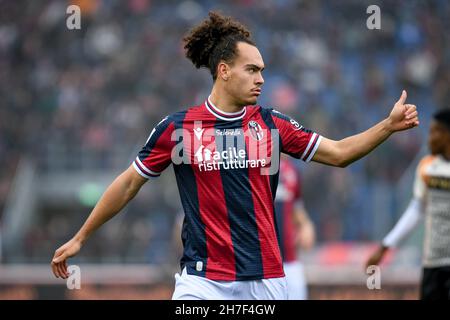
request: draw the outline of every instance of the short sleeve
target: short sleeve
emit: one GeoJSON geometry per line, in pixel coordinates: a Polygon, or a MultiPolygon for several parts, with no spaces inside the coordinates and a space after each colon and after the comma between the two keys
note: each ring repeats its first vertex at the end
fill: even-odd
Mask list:
{"type": "Polygon", "coordinates": [[[281,141],[281,152],[288,154],[298,159],[308,162],[312,159],[319,146],[321,139],[320,135],[312,131],[305,128],[292,118],[272,109],[271,111],[271,115],[275,125],[279,132],[281,141]]]}
{"type": "Polygon", "coordinates": [[[140,151],[133,163],[133,166],[139,174],[145,178],[158,177],[164,169],[168,167],[171,163],[171,156],[172,150],[176,142],[172,140],[172,133],[174,129],[173,121],[171,121],[170,117],[166,117],[160,121],[151,132],[145,144],[140,151]]]}

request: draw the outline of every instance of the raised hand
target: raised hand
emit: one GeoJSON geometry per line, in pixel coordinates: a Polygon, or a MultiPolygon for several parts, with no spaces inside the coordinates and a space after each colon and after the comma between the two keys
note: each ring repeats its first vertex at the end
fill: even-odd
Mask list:
{"type": "Polygon", "coordinates": [[[419,125],[418,113],[415,105],[411,104],[406,104],[407,93],[404,89],[399,99],[395,104],[388,118],[389,122],[390,128],[393,132],[400,131],[412,128],[419,125]]]}

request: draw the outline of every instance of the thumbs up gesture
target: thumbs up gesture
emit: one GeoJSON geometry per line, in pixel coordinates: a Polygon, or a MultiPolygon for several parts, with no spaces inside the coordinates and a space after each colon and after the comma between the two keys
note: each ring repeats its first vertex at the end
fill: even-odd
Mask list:
{"type": "Polygon", "coordinates": [[[406,103],[407,93],[404,89],[399,99],[395,104],[388,118],[389,124],[390,124],[390,128],[393,132],[398,131],[409,129],[419,125],[418,113],[415,105],[409,104],[406,103]]]}

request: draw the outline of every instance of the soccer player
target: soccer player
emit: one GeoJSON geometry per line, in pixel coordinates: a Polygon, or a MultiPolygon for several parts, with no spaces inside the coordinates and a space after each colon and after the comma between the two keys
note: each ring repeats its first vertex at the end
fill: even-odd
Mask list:
{"type": "Polygon", "coordinates": [[[297,168],[284,154],[281,158],[279,173],[279,183],[276,194],[275,201],[275,209],[276,219],[280,240],[280,248],[283,262],[283,266],[287,282],[288,300],[303,300],[307,299],[307,286],[302,263],[298,260],[297,253],[299,249],[309,249],[314,245],[315,237],[315,233],[314,226],[309,217],[303,203],[301,192],[301,186],[300,175],[297,168]]]}
{"type": "Polygon", "coordinates": [[[395,132],[412,128],[420,124],[415,105],[405,104],[406,96],[405,90],[387,118],[363,133],[337,141],[332,140],[306,129],[294,120],[270,108],[264,108],[256,104],[264,82],[262,74],[265,67],[263,59],[247,28],[239,22],[211,11],[208,19],[192,29],[184,39],[187,58],[198,68],[205,67],[210,70],[213,80],[212,91],[203,103],[165,117],[154,128],[132,165],[114,180],[105,192],[83,225],[74,237],[56,251],[51,263],[55,276],[67,279],[67,258],[74,256],[92,233],[121,210],[136,194],[147,180],[159,176],[168,165],[173,165],[185,217],[182,233],[184,253],[180,263],[182,272],[177,275],[173,299],[286,299],[286,285],[275,224],[273,199],[276,193],[278,174],[271,174],[278,168],[280,151],[307,162],[311,160],[333,166],[344,167],[364,156],[395,132]]]}
{"type": "Polygon", "coordinates": [[[450,109],[445,109],[435,114],[429,130],[428,146],[431,154],[424,157],[417,166],[413,192],[413,196],[407,208],[395,226],[382,241],[379,247],[367,261],[366,266],[379,264],[389,249],[396,246],[425,218],[425,235],[423,250],[423,265],[420,296],[422,300],[450,299],[450,109]]]}

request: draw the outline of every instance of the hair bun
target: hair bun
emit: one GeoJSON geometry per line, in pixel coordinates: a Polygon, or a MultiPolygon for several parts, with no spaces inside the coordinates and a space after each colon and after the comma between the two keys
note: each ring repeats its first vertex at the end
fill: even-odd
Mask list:
{"type": "Polygon", "coordinates": [[[215,48],[221,44],[225,38],[234,36],[245,39],[250,37],[251,34],[245,26],[229,17],[224,16],[217,12],[211,11],[209,14],[209,19],[204,20],[201,24],[191,30],[187,36],[182,39],[185,43],[186,55],[197,68],[204,67],[210,68],[210,58],[215,48]]]}

